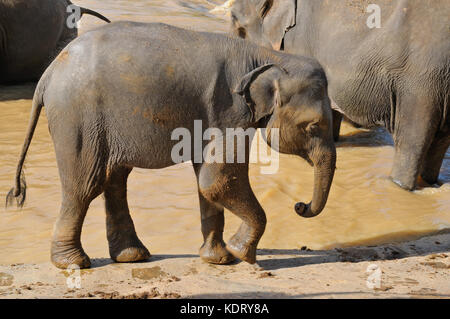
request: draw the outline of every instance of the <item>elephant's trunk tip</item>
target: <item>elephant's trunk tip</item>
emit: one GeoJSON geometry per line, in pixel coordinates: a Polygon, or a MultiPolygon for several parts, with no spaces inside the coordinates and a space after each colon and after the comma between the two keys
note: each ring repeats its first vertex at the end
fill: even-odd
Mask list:
{"type": "Polygon", "coordinates": [[[304,202],[300,202],[295,205],[295,212],[300,216],[305,218],[309,218],[314,217],[320,214],[321,211],[315,212],[317,213],[312,212],[311,207],[311,203],[307,204],[303,203],[304,202]]]}

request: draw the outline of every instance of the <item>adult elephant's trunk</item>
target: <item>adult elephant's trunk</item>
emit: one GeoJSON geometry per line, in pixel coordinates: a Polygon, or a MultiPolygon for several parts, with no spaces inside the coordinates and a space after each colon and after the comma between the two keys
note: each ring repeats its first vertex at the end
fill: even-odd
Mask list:
{"type": "Polygon", "coordinates": [[[314,217],[321,213],[321,212],[325,206],[334,176],[336,159],[336,151],[334,145],[328,145],[326,146],[316,147],[316,148],[311,157],[314,167],[314,192],[312,202],[308,204],[298,203],[295,206],[296,213],[301,216],[307,218],[314,217]]]}

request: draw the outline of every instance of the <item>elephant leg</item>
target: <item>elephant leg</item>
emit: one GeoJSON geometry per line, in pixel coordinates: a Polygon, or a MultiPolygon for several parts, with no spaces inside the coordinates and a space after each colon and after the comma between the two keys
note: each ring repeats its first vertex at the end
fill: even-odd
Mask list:
{"type": "Polygon", "coordinates": [[[211,202],[200,193],[199,192],[201,216],[201,228],[204,240],[204,242],[199,251],[200,257],[206,262],[214,264],[227,264],[235,260],[235,257],[229,253],[223,240],[224,218],[224,208],[219,204],[211,202]]]}
{"type": "Polygon", "coordinates": [[[395,151],[393,168],[391,173],[391,177],[394,182],[404,189],[412,191],[416,188],[417,179],[419,175],[427,153],[434,136],[437,130],[439,115],[436,109],[432,103],[432,99],[426,96],[420,97],[410,95],[403,97],[400,101],[398,116],[402,110],[407,110],[408,114],[402,116],[396,121],[396,126],[394,132],[395,151]]]}
{"type": "Polygon", "coordinates": [[[111,173],[108,178],[104,191],[106,214],[107,237],[109,245],[109,250],[111,258],[117,262],[133,262],[145,260],[151,256],[148,250],[142,243],[137,236],[133,222],[129,212],[127,200],[127,179],[132,169],[128,168],[115,168],[111,173]]]}
{"type": "MultiPolygon", "coordinates": [[[[81,245],[81,238],[82,226],[90,203],[103,192],[106,178],[107,155],[102,146],[104,142],[104,135],[94,130],[87,135],[77,126],[72,126],[71,113],[69,112],[55,124],[50,123],[49,127],[54,143],[62,189],[62,203],[60,215],[54,227],[51,249],[51,261],[59,268],[67,268],[72,265],[76,265],[82,268],[90,267],[90,262],[81,245]]],[[[92,125],[88,121],[84,121],[85,126],[92,125]]]]}
{"type": "MultiPolygon", "coordinates": [[[[266,224],[266,217],[250,186],[248,178],[248,168],[247,164],[203,164],[198,175],[200,192],[209,201],[224,207],[228,209],[242,220],[242,224],[237,232],[230,240],[226,247],[231,254],[236,257],[252,264],[256,262],[256,253],[257,245],[264,232],[266,224]]],[[[216,217],[216,227],[222,228],[221,223],[221,217],[216,217]]]]}
{"type": "Polygon", "coordinates": [[[422,169],[421,176],[426,183],[432,184],[436,184],[438,181],[439,172],[446,153],[450,145],[450,136],[448,128],[446,131],[438,133],[430,147],[426,156],[422,169]]]}
{"type": "Polygon", "coordinates": [[[82,227],[87,210],[92,200],[102,193],[103,189],[105,170],[99,158],[94,161],[95,155],[89,159],[79,154],[70,153],[71,149],[74,153],[77,147],[65,147],[65,152],[60,156],[61,150],[56,148],[58,163],[62,185],[62,203],[59,217],[54,228],[51,249],[51,260],[56,267],[64,269],[72,265],[76,265],[82,268],[86,268],[90,267],[90,260],[84,251],[81,244],[81,235],[82,227]]]}
{"type": "Polygon", "coordinates": [[[333,120],[333,133],[334,141],[337,142],[339,141],[340,131],[343,115],[339,112],[335,110],[332,110],[333,120]]]}
{"type": "Polygon", "coordinates": [[[204,242],[200,249],[199,254],[204,261],[215,264],[226,264],[231,262],[236,258],[227,251],[226,246],[223,240],[224,220],[224,210],[223,206],[215,202],[211,201],[203,195],[200,185],[200,173],[202,165],[200,164],[194,164],[194,169],[197,177],[201,216],[201,228],[204,240],[204,242]]]}
{"type": "Polygon", "coordinates": [[[74,196],[66,190],[63,193],[63,199],[59,217],[55,225],[51,248],[51,261],[57,268],[65,269],[70,266],[75,265],[81,268],[89,268],[91,264],[90,259],[84,251],[81,244],[81,232],[82,226],[90,201],[81,199],[74,196]]]}
{"type": "Polygon", "coordinates": [[[235,235],[234,234],[227,244],[227,248],[234,256],[251,264],[256,263],[256,254],[257,246],[265,230],[266,224],[266,215],[255,196],[248,182],[243,184],[235,188],[236,194],[233,199],[233,192],[222,201],[224,206],[241,219],[242,223],[235,235]]]}

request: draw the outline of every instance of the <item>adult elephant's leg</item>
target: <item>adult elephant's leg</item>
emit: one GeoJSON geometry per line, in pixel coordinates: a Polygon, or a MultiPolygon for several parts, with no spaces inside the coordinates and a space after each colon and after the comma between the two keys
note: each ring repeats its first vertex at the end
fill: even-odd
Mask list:
{"type": "Polygon", "coordinates": [[[129,212],[127,200],[127,180],[131,170],[130,168],[114,168],[110,174],[106,183],[104,192],[106,212],[107,240],[108,238],[110,257],[117,262],[132,262],[146,260],[151,256],[148,250],[142,243],[137,236],[133,222],[129,212]]]}
{"type": "MultiPolygon", "coordinates": [[[[194,168],[196,173],[199,186],[199,196],[201,216],[201,228],[204,240],[204,242],[199,251],[200,256],[204,261],[215,264],[226,264],[231,262],[236,258],[227,251],[226,246],[223,240],[224,220],[224,207],[218,203],[213,201],[214,200],[209,193],[203,194],[200,185],[201,181],[200,180],[201,164],[194,164],[194,168]]],[[[202,173],[202,178],[206,178],[208,172],[204,171],[202,173]]]]}
{"type": "Polygon", "coordinates": [[[393,181],[401,187],[408,190],[414,190],[416,186],[417,180],[434,135],[437,130],[439,114],[433,103],[433,99],[427,96],[415,96],[411,94],[400,97],[400,102],[398,106],[396,125],[394,133],[395,150],[394,161],[391,177],[393,181]]]}
{"type": "Polygon", "coordinates": [[[439,132],[434,139],[429,149],[422,168],[421,176],[427,183],[431,184],[435,184],[438,182],[438,178],[441,166],[446,153],[450,145],[450,131],[448,128],[443,131],[439,132]]]}
{"type": "Polygon", "coordinates": [[[339,141],[340,131],[342,121],[343,117],[342,113],[339,112],[335,110],[332,110],[333,120],[333,134],[334,140],[335,142],[339,141]]]}
{"type": "Polygon", "coordinates": [[[199,188],[204,197],[211,201],[219,204],[229,210],[241,219],[242,223],[238,231],[230,240],[227,245],[227,250],[236,257],[247,262],[252,263],[256,263],[256,251],[257,245],[264,232],[266,224],[266,217],[263,210],[251,189],[248,177],[248,164],[204,164],[201,169],[199,175],[199,188]]]}

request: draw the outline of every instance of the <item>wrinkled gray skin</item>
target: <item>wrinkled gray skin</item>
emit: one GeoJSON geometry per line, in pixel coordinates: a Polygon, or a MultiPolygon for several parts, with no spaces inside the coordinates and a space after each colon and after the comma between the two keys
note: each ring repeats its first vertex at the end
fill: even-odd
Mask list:
{"type": "MultiPolygon", "coordinates": [[[[69,44],[48,68],[39,82],[34,96],[31,120],[16,176],[16,185],[9,195],[9,201],[15,197],[23,205],[25,186],[20,179],[23,164],[42,106],[45,106],[61,178],[63,199],[60,216],[55,227],[52,244],[52,261],[57,267],[64,268],[71,264],[88,267],[91,263],[81,247],[80,236],[83,221],[90,202],[104,191],[107,219],[107,235],[112,259],[119,262],[130,262],[146,259],[151,255],[138,238],[128,209],[126,189],[127,178],[133,167],[156,169],[173,165],[171,154],[173,146],[179,142],[170,138],[174,128],[186,128],[193,134],[194,120],[202,120],[203,130],[211,126],[225,132],[225,128],[280,128],[280,152],[302,156],[315,167],[314,195],[311,204],[297,203],[296,213],[304,217],[312,217],[320,213],[325,205],[334,175],[336,155],[331,128],[332,118],[325,74],[319,64],[313,59],[290,55],[259,47],[247,41],[210,33],[198,33],[161,24],[119,22],[88,32],[69,44]]],[[[193,165],[197,177],[204,242],[199,254],[206,262],[221,264],[229,263],[236,257],[251,263],[255,262],[257,245],[265,229],[266,217],[249,184],[247,147],[245,163],[199,163],[193,165]],[[243,223],[227,245],[222,240],[225,207],[242,219],[243,223]]]]}
{"type": "MultiPolygon", "coordinates": [[[[67,0],[0,0],[0,84],[38,80],[53,59],[70,41],[77,37],[77,29],[68,27],[66,20],[72,12],[67,13],[67,7],[73,3],[67,0]]],[[[81,15],[90,14],[108,22],[110,21],[98,13],[85,8],[81,8],[81,15]]]]}
{"type": "MultiPolygon", "coordinates": [[[[448,0],[382,0],[374,2],[381,7],[381,29],[370,29],[366,23],[370,15],[366,10],[371,1],[277,0],[236,0],[232,8],[232,33],[265,46],[295,54],[314,57],[324,66],[329,83],[329,92],[333,108],[339,109],[351,120],[365,127],[384,126],[393,134],[395,145],[395,154],[391,179],[404,189],[414,190],[419,176],[431,185],[437,183],[441,165],[450,143],[449,93],[450,89],[450,4],[448,0]]],[[[335,121],[335,137],[339,129],[339,122],[335,121]]]]}

